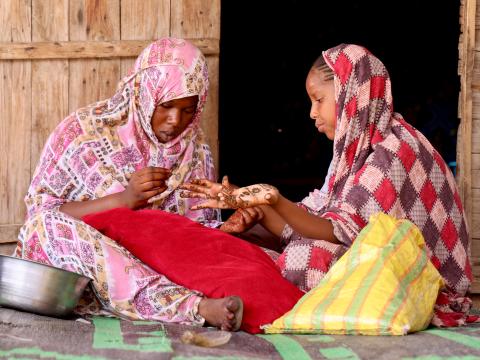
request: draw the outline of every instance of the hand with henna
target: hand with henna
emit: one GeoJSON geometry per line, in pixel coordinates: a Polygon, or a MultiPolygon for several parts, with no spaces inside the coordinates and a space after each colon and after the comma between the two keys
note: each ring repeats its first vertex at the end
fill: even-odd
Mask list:
{"type": "Polygon", "coordinates": [[[259,205],[272,205],[276,203],[279,197],[278,189],[273,186],[266,184],[259,184],[251,185],[246,187],[236,188],[229,183],[227,175],[223,177],[222,184],[215,183],[205,179],[194,180],[190,183],[182,184],[180,188],[187,191],[182,191],[180,195],[185,198],[194,198],[207,199],[203,203],[193,206],[193,210],[208,208],[233,209],[253,207],[259,205]]]}
{"type": "Polygon", "coordinates": [[[131,209],[135,209],[145,207],[148,203],[149,199],[161,193],[167,189],[166,181],[171,174],[170,170],[158,167],[147,167],[133,173],[130,177],[128,185],[126,189],[121,194],[124,204],[131,209]]]}
{"type": "Polygon", "coordinates": [[[236,234],[242,233],[249,229],[263,219],[264,215],[263,210],[259,207],[252,207],[243,209],[242,208],[238,209],[221,225],[220,230],[221,230],[227,233],[236,234]]]}

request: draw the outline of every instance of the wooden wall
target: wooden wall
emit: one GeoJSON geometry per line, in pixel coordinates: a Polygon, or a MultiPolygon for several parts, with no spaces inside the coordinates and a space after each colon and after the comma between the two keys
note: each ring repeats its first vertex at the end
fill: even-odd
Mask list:
{"type": "Polygon", "coordinates": [[[207,58],[210,74],[210,89],[202,124],[218,166],[218,80],[220,21],[220,0],[0,0],[0,147],[2,154],[0,173],[0,253],[10,253],[25,215],[24,197],[44,143],[48,135],[61,120],[72,111],[89,103],[107,98],[113,94],[119,80],[126,72],[142,49],[152,40],[163,36],[186,37],[202,49],[207,58]]]}
{"type": "Polygon", "coordinates": [[[459,73],[461,77],[461,91],[459,99],[459,113],[461,120],[459,132],[457,151],[457,161],[458,167],[457,178],[465,208],[467,212],[469,226],[472,243],[471,250],[473,273],[475,279],[472,289],[472,293],[480,293],[480,54],[480,37],[478,33],[480,24],[480,3],[475,0],[462,0],[460,14],[461,34],[459,44],[459,73]]]}

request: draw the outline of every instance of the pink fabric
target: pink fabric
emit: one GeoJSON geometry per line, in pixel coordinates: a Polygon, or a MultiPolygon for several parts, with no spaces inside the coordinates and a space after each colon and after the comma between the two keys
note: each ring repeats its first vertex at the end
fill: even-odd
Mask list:
{"type": "Polygon", "coordinates": [[[180,198],[177,188],[180,183],[197,178],[216,179],[209,147],[205,144],[199,122],[207,94],[208,82],[206,61],[200,51],[187,41],[173,38],[162,38],[152,43],[140,54],[128,76],[121,81],[115,94],[109,99],[92,104],[72,113],[58,125],[46,143],[25,200],[28,212],[27,220],[20,232],[17,250],[17,256],[73,271],[91,277],[94,296],[85,296],[77,311],[81,313],[98,314],[108,313],[132,319],[147,319],[201,326],[205,321],[198,313],[198,305],[203,295],[174,283],[163,274],[154,271],[134,257],[122,247],[79,220],[58,211],[59,207],[66,202],[96,199],[124,190],[127,185],[127,175],[148,166],[161,166],[172,170],[167,189],[151,206],[180,214],[209,226],[219,225],[219,210],[191,211],[190,207],[197,202],[180,198]],[[150,120],[156,105],[169,100],[198,94],[199,100],[193,121],[187,129],[175,139],[165,144],[159,143],[151,129],[150,120]]]}
{"type": "Polygon", "coordinates": [[[23,258],[81,274],[92,279],[91,285],[83,295],[79,305],[74,311],[79,314],[104,315],[114,315],[135,320],[138,319],[170,322],[200,326],[204,325],[204,319],[198,315],[198,306],[203,296],[200,292],[187,289],[174,283],[164,275],[153,270],[141,262],[120,245],[79,220],[60,212],[44,211],[30,218],[21,229],[19,247],[17,255],[23,258]]]}
{"type": "Polygon", "coordinates": [[[180,216],[156,210],[143,210],[133,211],[125,208],[116,209],[85,216],[84,221],[116,241],[130,251],[135,256],[158,272],[164,274],[177,283],[189,288],[198,290],[211,298],[221,298],[232,295],[240,296],[244,304],[244,313],[241,329],[251,333],[259,333],[261,325],[270,323],[292,308],[303,295],[301,291],[282,277],[274,262],[261,248],[219,230],[207,228],[180,216]]]}
{"type": "Polygon", "coordinates": [[[188,200],[180,198],[177,189],[178,185],[195,178],[206,178],[215,180],[212,158],[199,124],[201,114],[207,97],[208,79],[206,60],[198,48],[184,40],[172,38],[161,38],[143,50],[129,74],[119,83],[117,92],[109,99],[95,103],[74,112],[59,124],[46,143],[25,200],[29,217],[40,211],[57,209],[65,202],[99,198],[126,189],[128,175],[147,166],[165,167],[172,170],[172,175],[167,183],[168,189],[157,198],[152,207],[181,214],[200,222],[206,223],[219,221],[219,212],[214,210],[189,210],[198,200],[188,200]],[[160,143],[153,133],[150,122],[156,105],[174,99],[198,94],[199,102],[192,122],[185,131],[176,138],[164,144],[160,143]]]}

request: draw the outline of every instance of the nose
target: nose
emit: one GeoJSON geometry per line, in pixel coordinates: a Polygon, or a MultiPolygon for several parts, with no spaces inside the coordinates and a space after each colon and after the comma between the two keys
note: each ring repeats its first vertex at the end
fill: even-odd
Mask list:
{"type": "Polygon", "coordinates": [[[318,112],[315,107],[315,105],[316,104],[312,103],[310,113],[310,118],[314,120],[318,117],[318,112]]]}
{"type": "Polygon", "coordinates": [[[180,123],[181,119],[181,111],[177,110],[179,109],[172,108],[170,112],[168,114],[168,120],[167,120],[170,125],[176,126],[180,123]]]}

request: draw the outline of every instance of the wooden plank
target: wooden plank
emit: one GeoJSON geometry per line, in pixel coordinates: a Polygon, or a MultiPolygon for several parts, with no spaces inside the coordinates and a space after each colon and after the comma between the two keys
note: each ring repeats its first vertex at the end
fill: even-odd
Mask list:
{"type": "MultiPolygon", "coordinates": [[[[68,113],[68,60],[41,60],[32,63],[32,123],[31,170],[32,176],[44,145],[49,135],[56,126],[68,113]]],[[[69,0],[32,0],[32,41],[68,41],[68,18],[69,0]]]]}
{"type": "Polygon", "coordinates": [[[69,112],[72,112],[82,107],[97,101],[109,98],[113,95],[120,76],[120,66],[119,61],[101,60],[70,60],[69,73],[69,112]]]}
{"type": "MultiPolygon", "coordinates": [[[[169,35],[170,25],[170,0],[123,0],[121,3],[121,34],[122,42],[126,41],[130,41],[142,43],[142,49],[135,54],[130,55],[133,57],[126,59],[121,59],[121,64],[120,71],[122,77],[125,76],[134,63],[136,55],[153,40],[169,35]],[[142,18],[142,22],[137,20],[142,18]]],[[[214,50],[210,46],[219,45],[218,40],[208,39],[206,42],[204,38],[201,45],[210,50],[214,50]]]]}
{"type": "Polygon", "coordinates": [[[23,224],[9,224],[7,225],[0,225],[0,243],[4,243],[13,242],[17,241],[19,231],[22,225],[23,224]]]}
{"type": "MultiPolygon", "coordinates": [[[[472,123],[472,153],[480,153],[480,119],[474,119],[472,123]]],[[[479,116],[480,114],[480,109],[478,112],[479,116]]]]}
{"type": "MultiPolygon", "coordinates": [[[[179,0],[171,3],[171,36],[183,38],[196,38],[203,37],[220,39],[220,0],[179,0]]],[[[208,58],[210,83],[209,96],[205,110],[202,119],[202,127],[206,134],[208,143],[211,148],[215,166],[218,172],[218,161],[219,157],[218,150],[218,79],[219,63],[217,55],[208,58]]]]}
{"type": "MultiPolygon", "coordinates": [[[[471,168],[472,148],[472,83],[474,64],[475,34],[476,0],[462,0],[460,13],[461,17],[460,21],[461,25],[461,41],[459,45],[459,53],[460,57],[459,68],[459,74],[461,78],[460,109],[461,122],[459,129],[460,135],[457,149],[458,179],[459,190],[466,212],[467,222],[472,225],[472,172],[471,168]]],[[[472,253],[472,257],[478,257],[480,254],[472,253]]]]}
{"type": "Polygon", "coordinates": [[[472,169],[472,192],[473,190],[474,189],[480,189],[480,170],[476,169],[472,169]]]}
{"type": "MultiPolygon", "coordinates": [[[[10,43],[0,42],[0,60],[23,60],[28,59],[32,60],[47,59],[66,59],[97,58],[113,58],[136,57],[152,40],[117,40],[115,41],[65,41],[43,42],[28,42],[10,43]]],[[[205,55],[219,55],[219,40],[210,38],[199,38],[197,39],[187,39],[200,48],[205,55]]]]}
{"type": "Polygon", "coordinates": [[[480,218],[480,189],[474,189],[472,190],[473,200],[473,206],[472,213],[474,214],[474,218],[477,219],[477,222],[480,218]]]}
{"type": "Polygon", "coordinates": [[[121,78],[122,78],[128,74],[131,68],[132,69],[133,68],[136,58],[122,58],[120,64],[120,74],[121,78]]]}
{"type": "MultiPolygon", "coordinates": [[[[471,251],[473,252],[480,253],[480,238],[473,238],[471,244],[471,251]]],[[[472,259],[472,265],[480,265],[480,258],[474,258],[476,259],[472,259]]]]}
{"type": "MultiPolygon", "coordinates": [[[[70,1],[70,40],[76,41],[80,40],[101,41],[120,40],[120,7],[119,0],[105,0],[101,1],[95,0],[88,0],[78,1],[70,1]]],[[[143,19],[137,19],[137,21],[143,21],[143,19]]]]}
{"type": "Polygon", "coordinates": [[[201,126],[204,131],[206,138],[211,150],[218,179],[219,159],[218,123],[218,103],[219,79],[218,77],[219,61],[218,57],[208,57],[207,60],[209,71],[209,90],[207,100],[201,120],[201,126]]]}
{"type": "Polygon", "coordinates": [[[480,153],[472,153],[472,169],[480,169],[480,153]]]}
{"type": "MultiPolygon", "coordinates": [[[[478,217],[477,215],[477,219],[473,219],[470,227],[471,229],[471,237],[476,238],[480,238],[480,221],[478,221],[478,217]]],[[[479,253],[477,252],[473,253],[472,251],[472,258],[480,258],[479,253]]]]}
{"type": "MultiPolygon", "coordinates": [[[[69,73],[69,110],[72,111],[96,101],[111,97],[114,93],[120,77],[120,63],[118,59],[112,60],[92,59],[70,60],[69,73]]],[[[118,41],[120,36],[120,5],[119,0],[107,0],[103,1],[89,0],[75,1],[70,3],[70,40],[75,41],[118,41]]]]}
{"type": "Polygon", "coordinates": [[[16,243],[8,243],[6,244],[0,244],[0,254],[3,255],[12,255],[16,247],[16,243]]]}
{"type": "Polygon", "coordinates": [[[220,39],[220,0],[177,0],[172,2],[171,13],[171,26],[170,35],[175,37],[186,38],[200,38],[204,37],[220,39]]]}
{"type": "Polygon", "coordinates": [[[169,35],[170,25],[170,0],[122,0],[121,5],[121,40],[146,40],[151,41],[169,35]],[[143,19],[140,21],[137,19],[143,19]]]}
{"type": "MultiPolygon", "coordinates": [[[[474,68],[472,74],[472,87],[475,91],[476,90],[480,89],[480,65],[479,67],[480,61],[480,48],[477,44],[473,54],[474,58],[474,68]]],[[[477,37],[476,35],[476,39],[478,39],[477,37]]]]}
{"type": "MultiPolygon", "coordinates": [[[[0,209],[0,225],[6,225],[24,222],[25,208],[23,201],[23,197],[27,190],[30,180],[31,110],[31,61],[25,61],[16,62],[10,61],[0,61],[0,104],[1,108],[0,133],[0,147],[3,151],[0,169],[0,201],[2,205],[0,209]]],[[[31,7],[30,0],[12,0],[10,1],[0,1],[0,42],[31,41],[31,7]]]]}

